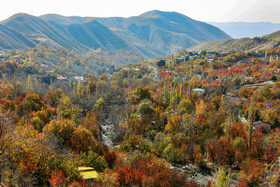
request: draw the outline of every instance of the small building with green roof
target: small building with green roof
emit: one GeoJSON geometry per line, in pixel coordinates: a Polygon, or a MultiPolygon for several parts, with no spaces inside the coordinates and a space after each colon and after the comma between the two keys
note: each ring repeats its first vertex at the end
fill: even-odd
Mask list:
{"type": "Polygon", "coordinates": [[[198,88],[196,88],[191,91],[196,92],[201,94],[204,94],[205,93],[204,89],[198,88]]]}

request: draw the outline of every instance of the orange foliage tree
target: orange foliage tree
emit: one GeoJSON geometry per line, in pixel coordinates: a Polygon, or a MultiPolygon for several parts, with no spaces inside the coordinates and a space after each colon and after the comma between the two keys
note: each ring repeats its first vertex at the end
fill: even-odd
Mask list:
{"type": "Polygon", "coordinates": [[[52,171],[51,175],[51,179],[50,177],[49,181],[52,187],[60,187],[66,184],[66,178],[62,171],[55,167],[56,168],[52,171]]]}

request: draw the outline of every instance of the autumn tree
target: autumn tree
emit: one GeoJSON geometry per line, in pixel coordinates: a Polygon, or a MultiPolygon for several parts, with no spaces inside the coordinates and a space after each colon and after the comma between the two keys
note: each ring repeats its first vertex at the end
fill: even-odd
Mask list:
{"type": "Polygon", "coordinates": [[[222,167],[217,171],[216,176],[214,180],[211,184],[211,187],[229,187],[230,185],[230,171],[228,171],[224,168],[222,167]]]}
{"type": "Polygon", "coordinates": [[[50,121],[50,119],[49,115],[48,115],[46,110],[42,110],[44,111],[40,111],[36,112],[35,116],[32,118],[30,122],[34,129],[39,130],[37,131],[42,132],[43,127],[50,121]]]}
{"type": "Polygon", "coordinates": [[[28,75],[27,88],[27,93],[32,93],[33,91],[33,83],[31,77],[31,75],[28,75]]]}
{"type": "Polygon", "coordinates": [[[145,102],[141,102],[143,103],[139,104],[138,109],[138,113],[142,115],[148,115],[152,117],[153,116],[155,112],[155,108],[152,108],[154,107],[150,104],[151,103],[147,101],[145,102]]]}
{"type": "Polygon", "coordinates": [[[249,148],[251,148],[252,144],[253,132],[253,124],[255,121],[256,117],[256,113],[255,106],[252,104],[250,104],[248,110],[248,121],[249,125],[248,123],[249,127],[248,138],[249,138],[248,143],[249,148]]]}
{"type": "Polygon", "coordinates": [[[10,134],[14,128],[13,122],[11,118],[13,116],[2,108],[4,107],[2,106],[0,106],[0,182],[1,184],[2,175],[2,171],[4,168],[4,164],[8,156],[9,152],[9,146],[12,140],[13,140],[10,134]]]}
{"type": "Polygon", "coordinates": [[[82,152],[86,152],[91,148],[96,151],[99,149],[98,144],[94,138],[91,132],[85,128],[81,125],[76,128],[71,137],[71,148],[75,151],[79,153],[82,152]]]}
{"type": "Polygon", "coordinates": [[[239,90],[239,93],[242,97],[247,98],[251,96],[253,92],[252,91],[251,89],[245,86],[243,88],[242,86],[239,90]]]}
{"type": "Polygon", "coordinates": [[[101,156],[97,153],[92,150],[91,150],[86,153],[82,153],[81,156],[82,159],[81,164],[82,166],[93,167],[96,171],[101,172],[103,172],[108,166],[107,162],[106,161],[103,156],[101,156]]]}
{"type": "Polygon", "coordinates": [[[100,133],[100,128],[98,124],[98,115],[96,113],[88,112],[86,116],[83,120],[83,126],[91,132],[95,139],[97,139],[99,137],[100,133]]]}
{"type": "Polygon", "coordinates": [[[59,141],[64,145],[70,146],[71,144],[72,136],[76,129],[76,125],[75,122],[72,121],[67,119],[64,119],[60,120],[53,120],[43,128],[43,132],[46,136],[58,138],[59,141]]]}
{"type": "Polygon", "coordinates": [[[66,182],[66,177],[64,175],[62,171],[55,167],[56,168],[52,171],[51,175],[51,179],[50,177],[49,181],[52,187],[60,187],[65,185],[67,181],[66,182]]]}
{"type": "Polygon", "coordinates": [[[262,178],[264,174],[265,170],[263,163],[258,161],[254,159],[252,159],[246,158],[241,164],[241,174],[245,177],[247,177],[249,181],[254,182],[259,182],[262,178]]]}
{"type": "Polygon", "coordinates": [[[77,87],[77,95],[81,97],[83,96],[83,90],[81,81],[79,81],[77,87]]]}
{"type": "Polygon", "coordinates": [[[181,127],[181,123],[182,119],[181,116],[175,115],[171,117],[168,120],[168,122],[166,126],[165,127],[165,131],[169,132],[173,135],[178,134],[176,133],[180,132],[181,127]]]}
{"type": "Polygon", "coordinates": [[[138,150],[145,153],[150,151],[150,147],[148,141],[141,136],[139,135],[131,135],[129,138],[120,145],[120,150],[128,152],[138,150]]]}
{"type": "Polygon", "coordinates": [[[189,113],[193,111],[194,111],[195,107],[192,101],[190,101],[192,100],[182,99],[179,104],[178,107],[179,114],[181,114],[181,115],[185,113],[189,113]]]}
{"type": "Polygon", "coordinates": [[[117,172],[118,173],[117,178],[118,181],[121,186],[128,186],[133,185],[142,186],[142,182],[145,175],[144,173],[136,169],[131,168],[127,166],[121,168],[119,168],[117,172]]]}
{"type": "Polygon", "coordinates": [[[59,104],[61,97],[62,99],[63,90],[59,88],[55,90],[56,91],[51,90],[46,93],[45,98],[50,105],[53,106],[57,106],[59,104]]]}
{"type": "Polygon", "coordinates": [[[47,142],[45,138],[42,134],[35,130],[34,130],[27,126],[20,126],[15,129],[15,131],[9,135],[14,139],[9,146],[9,151],[10,151],[8,159],[13,165],[13,168],[15,168],[17,174],[14,174],[22,184],[26,185],[27,179],[36,175],[38,178],[42,178],[44,183],[46,182],[50,173],[50,169],[49,167],[53,154],[47,145],[47,142]]]}
{"type": "Polygon", "coordinates": [[[26,111],[38,111],[42,109],[45,105],[38,95],[36,94],[29,94],[31,93],[27,94],[23,103],[23,109],[26,111]]]}
{"type": "Polygon", "coordinates": [[[130,99],[131,103],[135,103],[136,104],[140,102],[141,100],[146,99],[152,100],[152,95],[148,87],[145,87],[141,85],[142,86],[140,86],[134,91],[130,93],[130,99]]]}

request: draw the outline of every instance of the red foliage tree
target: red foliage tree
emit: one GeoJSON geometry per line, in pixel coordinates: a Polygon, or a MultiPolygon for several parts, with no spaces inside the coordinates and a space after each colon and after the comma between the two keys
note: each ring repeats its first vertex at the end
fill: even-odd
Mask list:
{"type": "Polygon", "coordinates": [[[240,179],[237,185],[237,187],[247,187],[248,185],[245,179],[241,179],[241,181],[240,179]]]}
{"type": "Polygon", "coordinates": [[[142,182],[144,177],[146,177],[143,172],[140,171],[136,169],[132,169],[131,167],[126,166],[118,169],[117,174],[117,179],[121,187],[122,185],[126,186],[137,185],[142,186],[142,182]]]}
{"type": "Polygon", "coordinates": [[[59,187],[64,185],[65,183],[66,185],[66,178],[63,173],[62,171],[55,167],[56,168],[52,171],[51,175],[51,179],[50,177],[49,181],[51,185],[51,186],[55,187],[59,187]]]}

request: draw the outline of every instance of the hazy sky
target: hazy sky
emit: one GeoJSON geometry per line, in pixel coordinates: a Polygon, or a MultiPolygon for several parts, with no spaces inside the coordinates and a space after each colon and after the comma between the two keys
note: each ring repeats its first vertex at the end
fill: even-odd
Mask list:
{"type": "Polygon", "coordinates": [[[252,22],[265,21],[280,23],[280,0],[97,0],[21,0],[1,0],[0,20],[5,19],[14,14],[19,12],[26,13],[37,16],[49,13],[55,13],[67,16],[77,15],[82,16],[105,17],[118,16],[123,17],[127,17],[140,14],[150,10],[176,11],[197,20],[204,21],[248,21],[252,22]]]}

